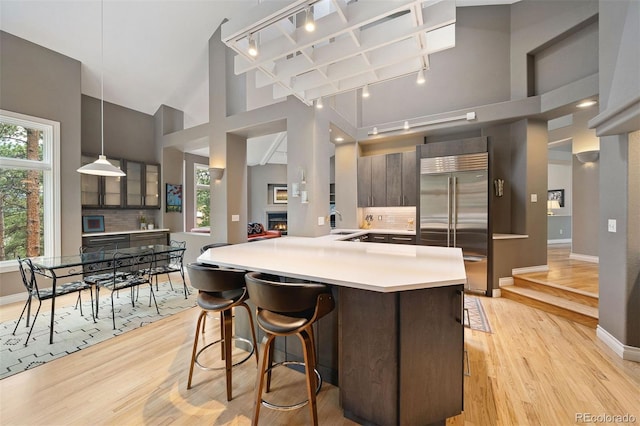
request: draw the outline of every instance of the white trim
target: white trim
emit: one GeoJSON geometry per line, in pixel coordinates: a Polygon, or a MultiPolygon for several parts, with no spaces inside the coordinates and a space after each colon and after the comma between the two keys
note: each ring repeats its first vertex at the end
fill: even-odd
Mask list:
{"type": "Polygon", "coordinates": [[[596,332],[598,338],[605,344],[610,348],[622,359],[636,362],[640,362],[640,348],[635,347],[622,344],[622,343],[607,331],[598,324],[596,332]]]}
{"type": "Polygon", "coordinates": [[[499,287],[503,287],[507,286],[514,285],[514,281],[513,277],[501,277],[503,278],[499,278],[499,287]]]}
{"type": "Polygon", "coordinates": [[[23,304],[26,300],[27,295],[26,291],[24,292],[18,293],[0,297],[0,306],[2,306],[18,302],[23,302],[23,304]]]}
{"type": "Polygon", "coordinates": [[[532,266],[528,267],[516,268],[512,269],[512,275],[541,272],[548,272],[549,270],[549,266],[547,265],[539,265],[537,266],[532,266]]]}
{"type": "Polygon", "coordinates": [[[492,292],[492,297],[497,298],[501,297],[501,289],[493,289],[492,292]]]}
{"type": "Polygon", "coordinates": [[[562,244],[571,243],[572,241],[572,239],[568,238],[570,239],[556,239],[548,240],[547,243],[549,245],[558,244],[562,244]]]}
{"type": "Polygon", "coordinates": [[[597,256],[586,255],[574,253],[570,253],[569,258],[573,260],[577,260],[589,262],[594,263],[599,263],[599,257],[597,256]]]}

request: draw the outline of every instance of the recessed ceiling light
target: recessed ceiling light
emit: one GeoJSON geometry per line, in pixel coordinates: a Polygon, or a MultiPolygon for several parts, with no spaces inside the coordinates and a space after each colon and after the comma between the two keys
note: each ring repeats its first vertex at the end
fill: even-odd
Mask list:
{"type": "Polygon", "coordinates": [[[344,141],[344,138],[339,136],[335,138],[336,143],[337,142],[341,142],[344,141]]]}
{"type": "Polygon", "coordinates": [[[421,85],[425,83],[426,81],[425,75],[424,73],[424,69],[420,69],[420,70],[417,75],[416,82],[417,84],[421,85]]]}
{"type": "Polygon", "coordinates": [[[582,108],[586,108],[594,105],[597,104],[597,101],[593,100],[586,100],[576,105],[577,107],[582,108]]]}

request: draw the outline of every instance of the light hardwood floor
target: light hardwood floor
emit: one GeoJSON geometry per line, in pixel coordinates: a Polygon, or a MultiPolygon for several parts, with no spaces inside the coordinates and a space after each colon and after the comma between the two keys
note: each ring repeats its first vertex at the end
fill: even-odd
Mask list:
{"type": "MultiPolygon", "coordinates": [[[[194,388],[186,390],[190,351],[198,311],[194,308],[30,370],[0,381],[0,424],[5,425],[168,424],[196,424],[241,425],[250,424],[256,366],[252,360],[234,369],[233,401],[226,402],[223,372],[194,371],[194,388]]],[[[617,415],[631,414],[640,424],[640,364],[621,360],[596,338],[594,330],[553,315],[504,299],[482,298],[494,334],[465,329],[465,338],[471,364],[471,377],[465,377],[465,413],[447,421],[448,425],[574,425],[577,413],[617,415]]],[[[320,423],[327,425],[353,425],[343,417],[339,405],[337,388],[325,384],[318,398],[320,423]]],[[[310,423],[307,407],[293,412],[276,412],[266,409],[261,410],[260,424],[298,425],[310,423]]],[[[287,370],[291,384],[283,391],[296,396],[305,392],[301,374],[287,370]]],[[[0,307],[1,318],[17,311],[21,306],[0,307]]],[[[218,321],[208,321],[208,327],[218,328],[218,321]]]]}
{"type": "Polygon", "coordinates": [[[538,280],[596,295],[598,295],[599,275],[599,271],[598,264],[579,260],[570,259],[570,254],[571,248],[570,244],[554,244],[548,246],[548,260],[549,270],[546,272],[540,272],[521,274],[521,276],[538,280]]]}

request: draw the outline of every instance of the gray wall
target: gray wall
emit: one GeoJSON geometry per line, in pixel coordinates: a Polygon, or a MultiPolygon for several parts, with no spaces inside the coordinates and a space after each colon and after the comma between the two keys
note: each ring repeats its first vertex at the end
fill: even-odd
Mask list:
{"type": "MultiPolygon", "coordinates": [[[[81,221],[80,176],[75,170],[80,167],[81,137],[81,66],[80,62],[4,32],[0,31],[0,109],[60,122],[60,187],[63,213],[61,217],[62,254],[76,253],[81,243],[81,221]]],[[[0,275],[0,297],[23,291],[18,272],[11,272],[0,275]]]]}
{"type": "Polygon", "coordinates": [[[193,215],[193,179],[188,178],[183,183],[183,176],[185,176],[183,153],[175,148],[164,148],[162,162],[163,168],[161,190],[162,194],[161,214],[164,228],[170,229],[171,232],[179,232],[184,231],[184,221],[185,215],[189,213],[189,205],[191,209],[193,215]],[[175,184],[183,184],[182,212],[166,212],[165,204],[166,202],[166,183],[175,184]],[[191,191],[187,193],[187,185],[191,183],[191,191]],[[187,201],[187,197],[192,198],[187,201]]]}
{"type": "Polygon", "coordinates": [[[548,216],[548,228],[547,239],[552,242],[555,240],[570,240],[572,237],[572,216],[558,216],[554,215],[552,216],[548,216]]]}
{"type": "Polygon", "coordinates": [[[467,107],[505,101],[509,99],[509,64],[510,18],[509,6],[456,8],[456,44],[455,48],[436,53],[430,56],[431,67],[426,73],[427,83],[418,87],[415,82],[416,76],[412,75],[369,87],[370,97],[362,102],[362,121],[359,126],[367,127],[382,123],[459,109],[467,107]]]}
{"type": "Polygon", "coordinates": [[[600,3],[599,27],[600,71],[600,114],[590,122],[600,137],[600,216],[598,224],[599,239],[600,293],[599,306],[600,314],[598,334],[602,337],[607,333],[623,345],[640,347],[640,322],[637,317],[640,303],[640,190],[639,166],[640,162],[640,82],[640,51],[637,46],[640,35],[640,2],[633,0],[614,1],[604,1],[600,3]],[[607,232],[607,222],[610,218],[617,220],[617,233],[607,232]]]}
{"type": "MultiPolygon", "coordinates": [[[[152,163],[160,163],[161,158],[157,155],[155,147],[154,117],[150,115],[104,101],[104,152],[107,157],[122,158],[136,161],[152,163]]],[[[99,154],[101,149],[100,119],[100,100],[86,95],[82,95],[82,152],[89,154],[99,154]]]]}
{"type": "Polygon", "coordinates": [[[572,208],[573,212],[572,237],[572,253],[590,256],[598,257],[599,252],[598,245],[598,234],[597,230],[600,216],[600,186],[599,182],[600,172],[600,162],[584,164],[580,163],[574,155],[573,157],[572,172],[573,177],[572,194],[572,208]]]}
{"type": "Polygon", "coordinates": [[[268,191],[268,184],[278,184],[287,186],[287,165],[277,164],[268,164],[263,166],[256,166],[248,167],[248,222],[259,222],[266,226],[266,212],[287,211],[287,204],[273,204],[272,192],[268,191]]]}

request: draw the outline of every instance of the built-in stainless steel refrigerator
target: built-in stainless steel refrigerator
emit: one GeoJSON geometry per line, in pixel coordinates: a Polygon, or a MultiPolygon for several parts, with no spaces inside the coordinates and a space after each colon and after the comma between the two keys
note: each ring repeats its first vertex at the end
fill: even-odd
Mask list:
{"type": "Polygon", "coordinates": [[[419,234],[419,244],[426,245],[462,248],[467,276],[467,290],[487,292],[488,217],[488,156],[486,152],[451,156],[424,158],[420,159],[419,215],[420,219],[419,234]]]}

